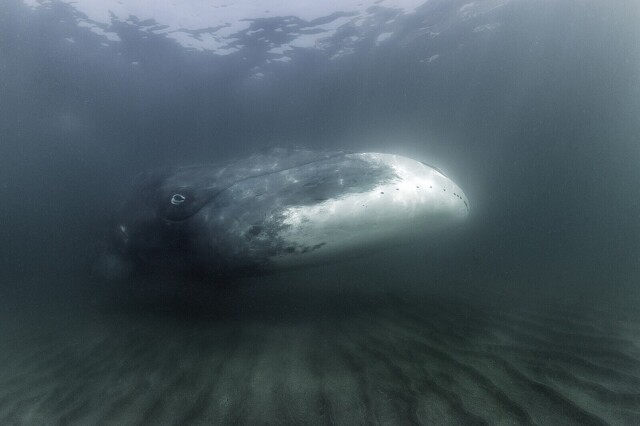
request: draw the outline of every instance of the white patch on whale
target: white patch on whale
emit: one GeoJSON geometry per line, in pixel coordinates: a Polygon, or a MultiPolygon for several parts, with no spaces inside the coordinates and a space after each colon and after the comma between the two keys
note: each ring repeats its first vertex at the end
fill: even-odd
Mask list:
{"type": "Polygon", "coordinates": [[[427,233],[455,223],[467,217],[469,210],[467,198],[456,184],[437,170],[418,161],[397,155],[374,153],[347,154],[347,157],[360,158],[375,164],[382,164],[391,167],[395,175],[393,179],[364,192],[351,193],[313,205],[288,207],[283,213],[285,228],[279,233],[286,246],[307,248],[309,249],[276,255],[272,260],[277,267],[292,267],[323,263],[330,258],[355,256],[363,252],[399,244],[418,239],[427,233]]]}

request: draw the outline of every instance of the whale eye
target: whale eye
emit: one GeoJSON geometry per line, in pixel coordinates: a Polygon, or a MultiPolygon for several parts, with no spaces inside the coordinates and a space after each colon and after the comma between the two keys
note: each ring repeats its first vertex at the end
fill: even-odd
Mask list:
{"type": "Polygon", "coordinates": [[[179,205],[183,203],[186,199],[186,197],[180,194],[175,194],[171,197],[171,201],[170,201],[172,205],[179,205]]]}

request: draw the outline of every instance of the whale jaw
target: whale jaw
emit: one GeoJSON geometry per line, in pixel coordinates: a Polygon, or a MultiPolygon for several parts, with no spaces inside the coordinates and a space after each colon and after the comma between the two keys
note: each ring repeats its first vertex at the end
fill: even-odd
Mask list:
{"type": "Polygon", "coordinates": [[[272,258],[273,263],[277,269],[320,264],[347,257],[356,257],[387,248],[417,241],[430,233],[449,227],[464,220],[469,215],[469,202],[461,189],[437,169],[417,161],[397,155],[373,153],[349,154],[349,156],[362,158],[377,166],[382,165],[390,167],[394,176],[393,180],[382,182],[366,192],[351,193],[312,205],[290,207],[284,210],[284,226],[280,236],[291,249],[272,258]]]}

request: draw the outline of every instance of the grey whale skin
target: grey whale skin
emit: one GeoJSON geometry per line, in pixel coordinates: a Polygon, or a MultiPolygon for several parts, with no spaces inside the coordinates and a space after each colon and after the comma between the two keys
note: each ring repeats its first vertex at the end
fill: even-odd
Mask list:
{"type": "Polygon", "coordinates": [[[204,165],[174,168],[140,175],[130,196],[117,215],[115,224],[110,228],[107,245],[102,262],[110,274],[127,275],[133,272],[194,274],[220,280],[274,270],[316,265],[363,254],[420,238],[424,233],[456,223],[465,218],[469,211],[468,201],[460,188],[435,167],[401,156],[377,153],[319,152],[301,149],[275,149],[243,159],[216,166],[204,165]]]}

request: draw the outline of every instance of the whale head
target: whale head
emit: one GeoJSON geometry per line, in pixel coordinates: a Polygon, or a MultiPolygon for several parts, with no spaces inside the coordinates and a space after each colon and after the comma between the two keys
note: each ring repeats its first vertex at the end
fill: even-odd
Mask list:
{"type": "Polygon", "coordinates": [[[250,273],[316,265],[363,255],[372,251],[420,240],[427,234],[462,222],[469,214],[469,201],[458,185],[435,167],[403,156],[379,153],[318,153],[304,150],[276,151],[270,154],[262,154],[220,166],[189,166],[143,175],[120,213],[110,233],[111,242],[107,266],[112,269],[155,271],[176,270],[193,273],[232,277],[250,273]],[[122,268],[115,258],[122,259],[127,268],[122,268]]]}
{"type": "Polygon", "coordinates": [[[286,266],[319,263],[331,258],[356,257],[360,254],[417,241],[434,232],[463,222],[469,214],[470,209],[467,197],[459,186],[435,167],[403,156],[379,153],[346,154],[348,158],[363,161],[363,169],[381,170],[369,176],[363,173],[363,179],[370,181],[371,185],[352,191],[347,191],[329,199],[309,205],[295,205],[287,207],[283,212],[285,226],[280,234],[286,245],[292,247],[303,247],[304,256],[285,253],[275,258],[276,262],[286,266]],[[309,247],[318,247],[315,253],[310,253],[309,247]]]}

